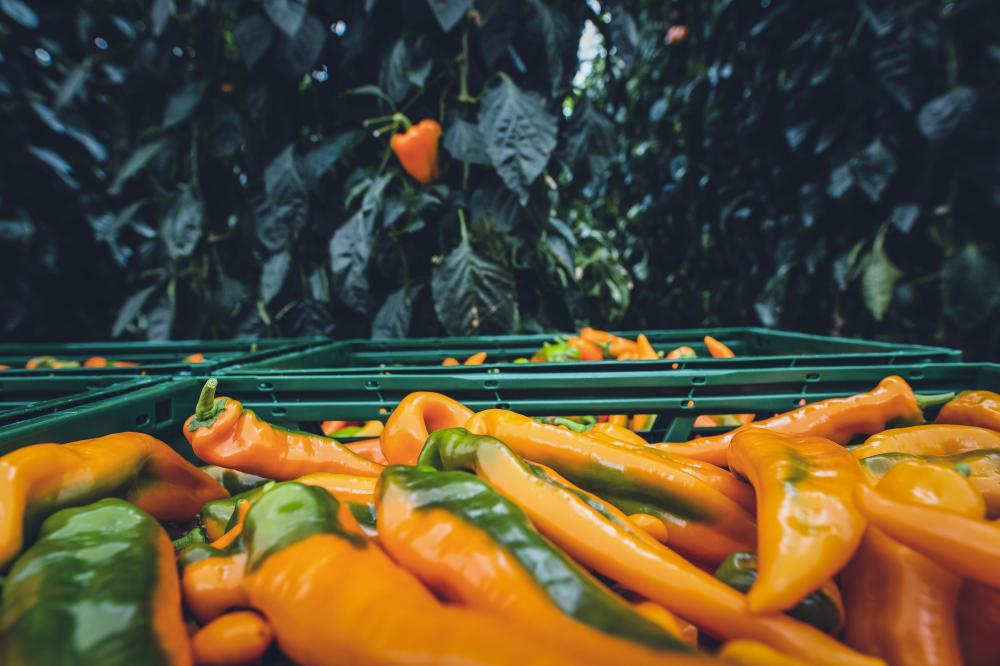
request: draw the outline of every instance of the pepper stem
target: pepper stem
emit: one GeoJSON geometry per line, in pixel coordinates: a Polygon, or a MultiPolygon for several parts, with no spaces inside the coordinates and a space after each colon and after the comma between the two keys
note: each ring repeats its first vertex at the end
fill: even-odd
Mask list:
{"type": "Polygon", "coordinates": [[[206,381],[199,397],[195,410],[195,418],[198,420],[207,420],[213,415],[215,404],[215,399],[218,382],[217,378],[211,378],[206,381]]]}
{"type": "Polygon", "coordinates": [[[921,395],[922,394],[915,394],[915,398],[918,406],[921,410],[931,407],[944,404],[951,400],[955,397],[955,392],[944,392],[944,393],[921,395]]]}

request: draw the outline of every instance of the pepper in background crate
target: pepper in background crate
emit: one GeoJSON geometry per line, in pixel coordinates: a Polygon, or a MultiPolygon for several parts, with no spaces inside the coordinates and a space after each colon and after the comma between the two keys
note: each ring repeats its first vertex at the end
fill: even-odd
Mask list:
{"type": "Polygon", "coordinates": [[[98,438],[63,444],[37,444],[16,450],[0,458],[0,528],[0,570],[7,565],[47,516],[62,508],[84,504],[109,496],[121,496],[160,520],[177,521],[193,518],[205,503],[229,495],[224,488],[161,441],[143,433],[118,433],[98,438]]]}
{"type": "Polygon", "coordinates": [[[328,472],[377,476],[384,467],[360,456],[335,440],[324,436],[289,430],[272,425],[258,418],[252,410],[244,409],[240,402],[226,397],[216,397],[217,379],[209,379],[204,386],[194,414],[184,424],[183,433],[198,457],[208,463],[276,480],[289,480],[312,472],[328,472]]]}
{"type": "Polygon", "coordinates": [[[120,499],[108,498],[84,507],[64,509],[44,520],[37,542],[15,561],[4,584],[2,609],[0,613],[0,663],[10,666],[49,664],[71,664],[79,666],[191,665],[190,645],[182,618],[180,592],[172,547],[166,532],[146,512],[120,499]]]}

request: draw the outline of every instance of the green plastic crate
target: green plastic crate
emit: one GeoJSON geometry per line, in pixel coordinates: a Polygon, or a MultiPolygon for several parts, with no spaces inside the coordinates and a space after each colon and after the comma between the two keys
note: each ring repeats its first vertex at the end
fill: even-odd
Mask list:
{"type": "MultiPolygon", "coordinates": [[[[221,376],[219,394],[239,399],[266,421],[313,430],[321,419],[385,419],[401,398],[415,390],[437,390],[465,403],[470,409],[504,408],[530,415],[636,413],[658,414],[657,423],[650,439],[682,442],[690,438],[695,417],[702,414],[754,413],[761,417],[795,408],[801,403],[867,391],[885,376],[897,374],[908,380],[918,392],[933,393],[981,388],[1000,391],[1000,364],[936,364],[928,365],[823,367],[701,372],[685,370],[670,373],[643,371],[612,372],[596,381],[591,373],[557,372],[511,377],[484,372],[460,375],[339,375],[323,373],[308,375],[255,377],[221,376]]],[[[0,429],[0,453],[41,441],[69,441],[121,431],[142,431],[163,439],[189,458],[192,454],[180,431],[184,421],[192,412],[203,382],[195,378],[168,381],[107,400],[82,405],[0,429]]]]}
{"type": "MultiPolygon", "coordinates": [[[[961,351],[951,349],[784,332],[760,328],[702,328],[646,332],[654,347],[665,352],[683,345],[694,348],[699,358],[646,362],[655,364],[648,369],[676,366],[680,369],[740,369],[814,366],[887,365],[961,361],[961,351]],[[711,359],[703,342],[705,335],[712,335],[732,348],[737,357],[729,359],[711,359]]],[[[529,357],[544,343],[552,340],[556,334],[527,335],[383,340],[355,340],[341,341],[276,356],[260,362],[242,363],[231,367],[228,372],[242,374],[289,370],[332,371],[365,374],[381,369],[396,372],[424,373],[431,367],[439,368],[444,358],[451,357],[461,360],[479,351],[487,352],[487,366],[497,371],[546,372],[557,366],[561,368],[582,367],[590,372],[622,369],[623,365],[609,361],[581,364],[513,364],[517,357],[529,357]]],[[[471,371],[463,366],[448,366],[435,372],[464,373],[471,371]]],[[[635,339],[640,331],[626,331],[618,334],[635,339]]],[[[629,360],[628,367],[645,362],[629,360]]]]}
{"type": "Polygon", "coordinates": [[[160,342],[86,342],[80,343],[0,344],[0,363],[11,367],[0,372],[0,379],[11,376],[28,376],[32,377],[99,376],[185,375],[200,376],[218,371],[227,365],[262,361],[271,357],[305,349],[326,341],[314,338],[291,339],[273,339],[212,341],[187,340],[160,342]],[[28,360],[39,356],[53,356],[61,360],[84,361],[93,356],[102,356],[110,360],[137,362],[140,366],[128,367],[39,369],[30,370],[23,367],[28,360]],[[204,353],[205,361],[199,364],[182,362],[184,357],[197,352],[204,353]]]}
{"type": "Polygon", "coordinates": [[[140,388],[164,381],[164,378],[138,378],[133,376],[105,374],[100,376],[68,376],[56,377],[0,376],[0,427],[50,414],[63,409],[68,409],[109,398],[129,394],[140,388]]]}

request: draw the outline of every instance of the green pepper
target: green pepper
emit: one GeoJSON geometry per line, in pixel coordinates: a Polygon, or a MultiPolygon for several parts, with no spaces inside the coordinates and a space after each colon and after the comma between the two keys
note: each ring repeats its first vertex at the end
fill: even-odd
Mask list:
{"type": "MultiPolygon", "coordinates": [[[[831,581],[804,598],[795,606],[787,611],[786,614],[834,636],[844,624],[844,612],[840,594],[835,584],[831,581]]],[[[734,552],[720,565],[715,574],[717,578],[731,587],[745,593],[751,588],[757,577],[757,555],[752,552],[734,552]]]]}
{"type": "Polygon", "coordinates": [[[265,484],[228,498],[207,502],[202,508],[198,515],[198,527],[208,541],[214,541],[223,535],[231,526],[231,522],[236,513],[237,505],[242,501],[254,502],[263,494],[275,486],[275,482],[271,481],[265,484]]]}
{"type": "MultiPolygon", "coordinates": [[[[553,632],[579,634],[579,640],[594,641],[594,650],[606,647],[609,653],[638,646],[655,651],[690,651],[682,641],[648,619],[571,560],[536,531],[522,510],[477,477],[462,471],[440,472],[428,467],[392,466],[382,473],[378,501],[379,541],[396,561],[420,575],[433,589],[435,581],[447,581],[436,590],[463,604],[490,611],[530,616],[532,624],[550,626],[553,632]],[[451,565],[471,556],[478,564],[474,567],[451,565]],[[577,621],[566,624],[565,617],[577,621]]],[[[466,432],[465,438],[481,439],[466,432]]]]}
{"type": "Polygon", "coordinates": [[[25,664],[66,664],[81,665],[190,664],[190,649],[181,611],[180,590],[169,537],[156,521],[144,511],[120,499],[110,498],[82,507],[59,510],[42,523],[37,541],[15,561],[4,586],[0,616],[0,663],[10,666],[25,664]]]}

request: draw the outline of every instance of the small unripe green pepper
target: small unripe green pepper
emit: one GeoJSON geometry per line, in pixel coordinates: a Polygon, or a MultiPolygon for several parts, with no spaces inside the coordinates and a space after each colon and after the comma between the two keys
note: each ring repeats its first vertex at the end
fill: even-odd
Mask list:
{"type": "MultiPolygon", "coordinates": [[[[844,621],[843,603],[838,588],[831,580],[822,587],[805,597],[795,606],[786,612],[788,615],[830,634],[835,635],[843,625],[844,621]]],[[[757,555],[752,552],[734,552],[722,563],[715,573],[717,578],[731,587],[745,593],[751,588],[757,577],[757,555]]]]}

